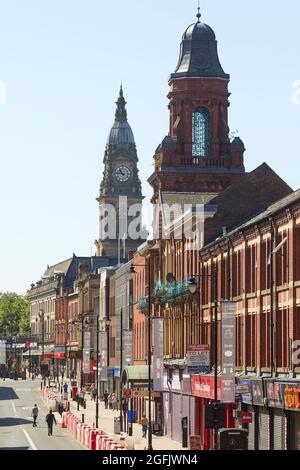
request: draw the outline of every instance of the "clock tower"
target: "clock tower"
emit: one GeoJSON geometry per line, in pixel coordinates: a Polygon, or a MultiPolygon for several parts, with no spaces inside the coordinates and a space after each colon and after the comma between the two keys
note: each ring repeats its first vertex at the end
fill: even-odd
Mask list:
{"type": "Polygon", "coordinates": [[[228,120],[228,113],[230,93],[228,89],[230,76],[223,69],[219,60],[216,37],[212,28],[200,20],[201,16],[198,8],[197,21],[186,29],[183,35],[180,50],[179,60],[175,71],[171,75],[169,81],[169,130],[168,134],[157,148],[154,156],[155,170],[148,180],[153,189],[152,203],[162,200],[181,201],[194,195],[198,203],[205,203],[236,181],[245,173],[244,160],[245,147],[241,139],[237,136],[231,141],[228,120]]]}
{"type": "Polygon", "coordinates": [[[100,219],[100,230],[99,239],[95,242],[97,255],[110,257],[117,262],[127,261],[129,252],[134,252],[140,244],[144,242],[147,236],[142,226],[142,202],[143,198],[137,165],[138,161],[136,146],[133,133],[127,119],[126,103],[121,85],[118,99],[116,103],[117,107],[114,122],[108,137],[103,160],[104,165],[103,178],[100,185],[99,205],[100,219]]]}

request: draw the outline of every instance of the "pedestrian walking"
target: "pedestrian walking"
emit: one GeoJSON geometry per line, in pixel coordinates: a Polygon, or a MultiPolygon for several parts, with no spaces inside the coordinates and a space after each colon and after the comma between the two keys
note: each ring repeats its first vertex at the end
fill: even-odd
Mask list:
{"type": "Polygon", "coordinates": [[[92,395],[93,401],[96,401],[97,394],[97,390],[95,386],[94,386],[92,391],[92,395]]]}
{"type": "Polygon", "coordinates": [[[63,384],[64,399],[66,399],[67,401],[68,397],[68,384],[66,383],[63,384]]]}
{"type": "Polygon", "coordinates": [[[116,396],[114,392],[112,395],[111,401],[112,403],[112,407],[113,411],[117,410],[117,401],[118,401],[116,396]]]}
{"type": "Polygon", "coordinates": [[[58,412],[60,415],[61,417],[62,415],[62,414],[64,411],[64,407],[62,402],[59,402],[58,407],[58,412]]]}
{"type": "Polygon", "coordinates": [[[83,408],[85,396],[85,392],[82,388],[79,394],[80,406],[82,406],[83,408]]]}
{"type": "Polygon", "coordinates": [[[142,425],[142,437],[145,438],[147,437],[147,433],[149,422],[145,414],[142,417],[141,423],[142,425]]]}
{"type": "Polygon", "coordinates": [[[109,395],[107,390],[106,390],[103,396],[104,396],[105,409],[108,409],[108,401],[109,395]]]}
{"type": "Polygon", "coordinates": [[[36,403],[32,409],[33,425],[33,427],[37,427],[37,423],[36,423],[38,415],[38,408],[36,403]]]}
{"type": "Polygon", "coordinates": [[[46,422],[48,427],[48,436],[52,436],[53,430],[53,422],[57,425],[55,417],[52,411],[53,410],[50,410],[45,419],[46,422]]]}

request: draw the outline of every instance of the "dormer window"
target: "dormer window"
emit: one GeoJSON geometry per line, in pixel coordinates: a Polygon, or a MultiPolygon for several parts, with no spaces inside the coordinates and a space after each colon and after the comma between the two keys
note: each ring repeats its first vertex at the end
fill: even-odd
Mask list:
{"type": "Polygon", "coordinates": [[[192,156],[196,156],[207,157],[209,153],[210,132],[209,125],[209,111],[205,108],[201,107],[196,109],[193,113],[192,118],[192,156]]]}

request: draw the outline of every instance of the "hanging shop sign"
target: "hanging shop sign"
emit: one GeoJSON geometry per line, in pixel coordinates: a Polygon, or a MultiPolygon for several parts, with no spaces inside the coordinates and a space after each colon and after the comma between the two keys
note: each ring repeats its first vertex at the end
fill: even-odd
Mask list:
{"type": "Polygon", "coordinates": [[[222,332],[222,403],[235,403],[235,363],[236,329],[236,306],[235,302],[222,301],[220,304],[221,308],[222,332]]]}
{"type": "Polygon", "coordinates": [[[238,379],[238,383],[236,386],[236,396],[239,396],[241,401],[244,403],[252,405],[252,397],[250,380],[248,379],[238,379]]]}
{"type": "Polygon", "coordinates": [[[251,385],[252,401],[254,405],[264,406],[264,395],[263,384],[262,379],[256,379],[252,380],[252,378],[250,382],[251,385]]]}
{"type": "Polygon", "coordinates": [[[253,416],[252,412],[242,412],[241,418],[241,422],[244,424],[251,424],[253,421],[253,416]]]}
{"type": "Polygon", "coordinates": [[[69,359],[81,359],[82,357],[82,351],[80,350],[76,351],[69,351],[69,359]]]}
{"type": "Polygon", "coordinates": [[[286,383],[284,389],[284,405],[285,409],[294,409],[299,411],[300,409],[300,384],[290,383],[286,383]]]}
{"type": "Polygon", "coordinates": [[[209,345],[187,345],[187,351],[186,355],[188,372],[191,374],[210,373],[210,349],[209,345]]]}
{"type": "Polygon", "coordinates": [[[273,407],[283,408],[284,404],[284,394],[285,384],[266,379],[265,380],[266,397],[268,401],[268,406],[273,407]]]}

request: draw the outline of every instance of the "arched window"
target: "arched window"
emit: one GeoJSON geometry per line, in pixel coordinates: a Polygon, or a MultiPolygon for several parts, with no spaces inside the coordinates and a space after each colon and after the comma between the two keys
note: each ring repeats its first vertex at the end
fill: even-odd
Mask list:
{"type": "Polygon", "coordinates": [[[209,126],[209,111],[205,108],[201,107],[196,109],[193,113],[192,118],[192,156],[201,156],[205,157],[208,156],[209,152],[210,133],[209,126]]]}

